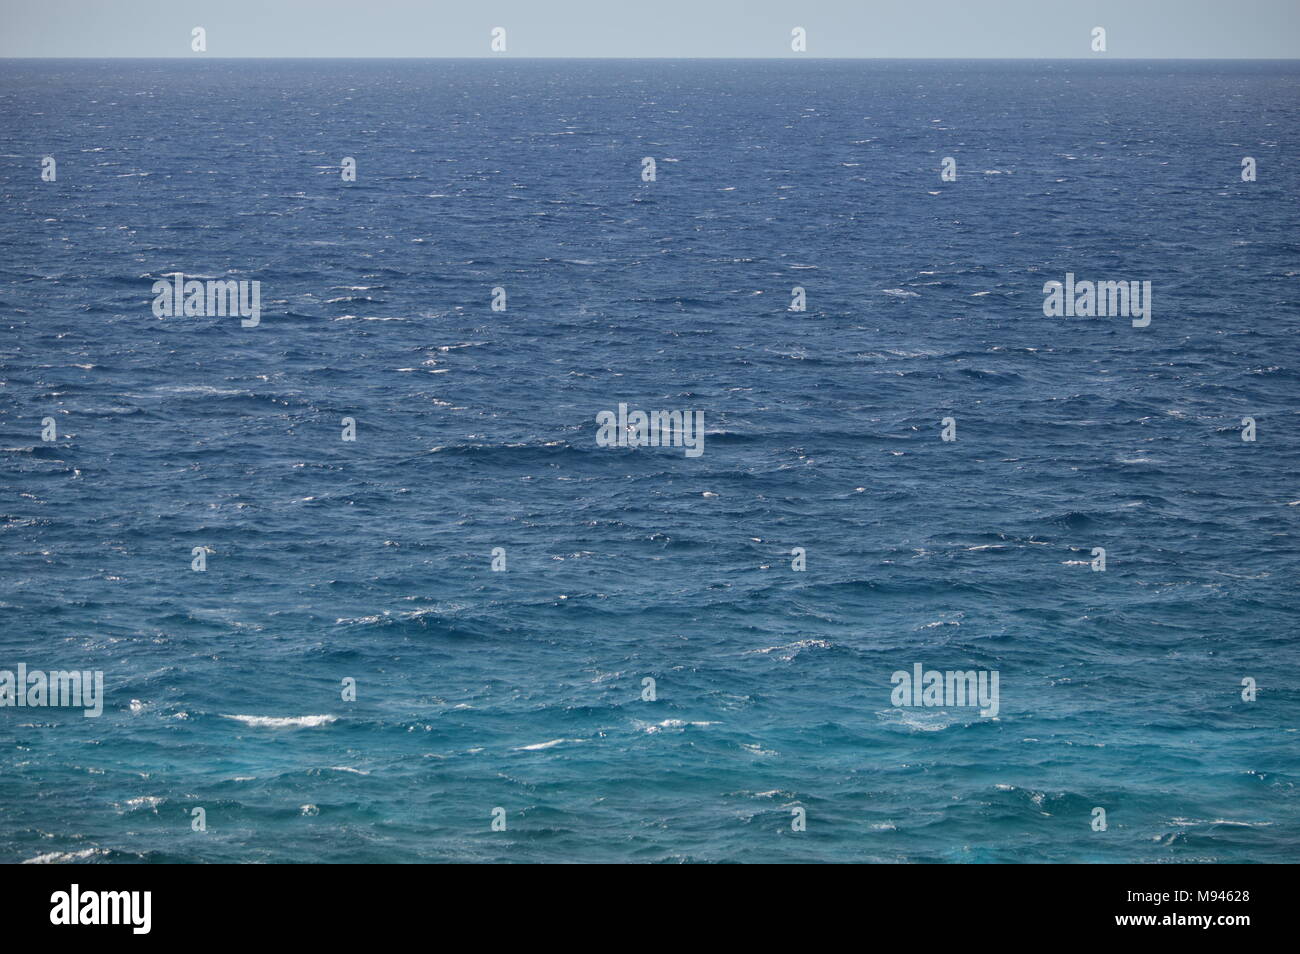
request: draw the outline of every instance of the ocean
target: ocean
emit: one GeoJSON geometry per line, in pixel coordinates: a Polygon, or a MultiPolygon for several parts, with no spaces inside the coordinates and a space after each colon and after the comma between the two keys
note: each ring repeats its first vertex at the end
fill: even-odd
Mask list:
{"type": "Polygon", "coordinates": [[[0,862],[1294,862],[1300,845],[1298,609],[1300,64],[1268,61],[226,60],[0,61],[0,670],[103,672],[102,715],[70,707],[0,706],[0,862]],[[1045,315],[1046,282],[1149,282],[1149,317],[1045,315]],[[260,316],[156,314],[159,292],[173,277],[260,283],[260,316]],[[997,706],[897,704],[898,679],[920,669],[997,675],[997,706]],[[635,410],[703,420],[697,446],[638,446],[635,410]],[[598,440],[603,411],[618,441],[598,440]]]}

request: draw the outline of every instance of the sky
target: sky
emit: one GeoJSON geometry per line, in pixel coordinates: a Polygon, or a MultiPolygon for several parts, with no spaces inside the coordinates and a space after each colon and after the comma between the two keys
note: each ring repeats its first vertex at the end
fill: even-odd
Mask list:
{"type": "Polygon", "coordinates": [[[1297,58],[1300,54],[1300,0],[457,0],[0,0],[0,57],[624,57],[1075,58],[1297,58]],[[791,31],[797,26],[807,30],[807,52],[791,51],[791,31]],[[206,30],[207,52],[191,51],[192,28],[206,30]],[[1106,29],[1106,53],[1092,52],[1092,29],[1106,29]],[[505,28],[506,52],[491,51],[491,31],[505,28]]]}

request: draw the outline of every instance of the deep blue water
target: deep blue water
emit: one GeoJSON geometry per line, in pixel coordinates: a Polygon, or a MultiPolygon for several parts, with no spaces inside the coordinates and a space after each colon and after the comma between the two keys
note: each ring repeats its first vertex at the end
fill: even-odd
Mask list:
{"type": "Polygon", "coordinates": [[[0,61],[0,668],[102,669],[106,711],[0,708],[0,861],[1295,861],[1300,838],[1296,524],[1300,514],[1297,323],[1300,66],[1285,63],[701,61],[0,61]],[[261,325],[224,317],[154,317],[152,281],[174,273],[261,281],[261,325]],[[890,676],[913,666],[1000,672],[999,714],[892,707],[890,676]],[[618,406],[704,411],[706,452],[597,447],[595,414],[618,406]],[[1152,320],[1043,317],[1044,281],[1081,278],[1152,281],[1152,320]],[[192,547],[210,547],[206,573],[190,570],[192,547]],[[1241,157],[1257,158],[1258,181],[1241,182],[1241,157]],[[788,310],[794,285],[807,289],[807,312],[788,310]],[[940,182],[942,157],[957,159],[957,181],[940,182]],[[493,287],[508,289],[508,311],[491,311],[493,287]],[[643,156],[657,157],[657,181],[641,181],[643,156]],[[357,182],[341,180],[342,157],[357,158],[357,182]],[[45,155],[57,158],[57,181],[40,181],[45,155]],[[205,808],[208,831],[191,831],[192,808],[205,808]]]}

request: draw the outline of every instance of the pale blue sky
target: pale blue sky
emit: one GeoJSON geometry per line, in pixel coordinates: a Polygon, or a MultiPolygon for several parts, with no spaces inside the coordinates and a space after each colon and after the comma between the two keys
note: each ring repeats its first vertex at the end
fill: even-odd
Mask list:
{"type": "Polygon", "coordinates": [[[0,57],[191,57],[190,30],[197,25],[207,29],[208,57],[791,57],[790,32],[797,25],[808,30],[808,57],[1050,58],[1091,56],[1090,31],[1095,25],[1107,28],[1107,56],[1115,58],[1294,58],[1300,55],[1300,0],[729,0],[310,0],[0,0],[0,57]],[[490,53],[489,30],[499,25],[507,30],[507,53],[490,53]]]}

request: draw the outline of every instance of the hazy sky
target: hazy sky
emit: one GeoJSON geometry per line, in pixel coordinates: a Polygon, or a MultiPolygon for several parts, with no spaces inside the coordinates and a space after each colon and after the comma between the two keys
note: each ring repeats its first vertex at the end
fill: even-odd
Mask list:
{"type": "Polygon", "coordinates": [[[1109,57],[1242,58],[1294,58],[1300,55],[1300,0],[460,0],[0,0],[0,57],[480,57],[791,57],[791,28],[807,29],[807,57],[970,57],[1023,58],[1092,57],[1090,30],[1105,26],[1109,57]],[[207,30],[207,54],[191,52],[191,30],[198,25],[207,30]],[[490,30],[498,26],[506,29],[507,53],[490,52],[490,30]]]}

